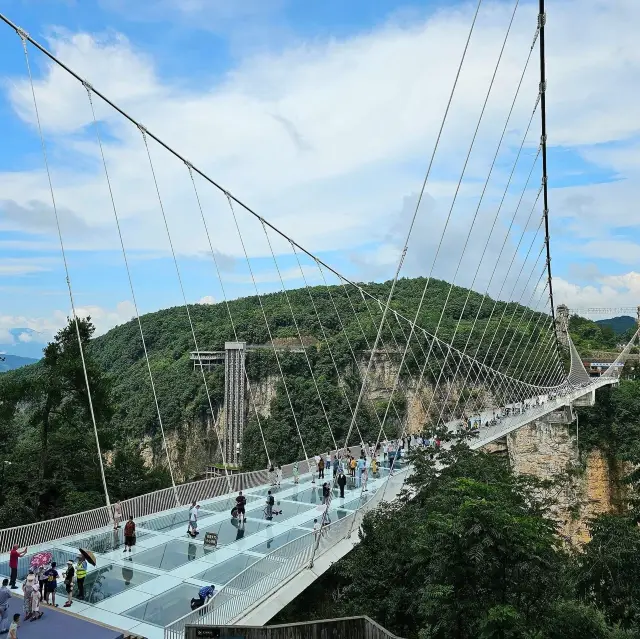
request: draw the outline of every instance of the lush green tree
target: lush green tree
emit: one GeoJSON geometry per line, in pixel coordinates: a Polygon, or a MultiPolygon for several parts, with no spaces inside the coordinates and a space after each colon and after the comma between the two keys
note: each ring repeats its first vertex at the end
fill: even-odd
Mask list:
{"type": "Polygon", "coordinates": [[[640,530],[637,517],[633,515],[601,515],[590,523],[591,541],[584,547],[584,552],[576,556],[576,580],[578,591],[582,597],[602,610],[610,622],[620,624],[623,628],[640,629],[640,530]]]}
{"type": "MultiPolygon", "coordinates": [[[[524,637],[524,630],[540,628],[541,616],[550,609],[563,590],[562,572],[567,568],[567,557],[560,548],[554,523],[545,516],[546,505],[535,497],[541,491],[539,482],[513,474],[504,460],[457,445],[441,457],[446,467],[439,470],[423,452],[418,451],[415,458],[416,470],[409,481],[412,495],[367,515],[362,526],[362,542],[332,569],[322,584],[326,590],[324,610],[330,600],[334,615],[367,614],[400,636],[428,638],[524,637]]],[[[311,604],[318,589],[294,605],[294,615],[311,604]]]]}

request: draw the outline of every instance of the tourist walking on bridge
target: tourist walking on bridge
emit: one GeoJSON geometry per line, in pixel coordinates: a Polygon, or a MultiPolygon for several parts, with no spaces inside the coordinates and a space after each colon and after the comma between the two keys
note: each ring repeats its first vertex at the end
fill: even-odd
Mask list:
{"type": "Polygon", "coordinates": [[[114,530],[120,529],[120,522],[122,519],[122,514],[121,503],[119,499],[114,505],[113,510],[113,518],[114,530]]]}
{"type": "Polygon", "coordinates": [[[30,571],[26,579],[23,583],[22,587],[23,593],[23,612],[25,621],[32,616],[32,596],[33,588],[35,581],[35,577],[34,572],[30,571]]]}
{"type": "Polygon", "coordinates": [[[325,464],[324,460],[322,456],[320,456],[317,466],[318,472],[318,479],[324,479],[324,472],[325,464]]]}
{"type": "Polygon", "coordinates": [[[237,518],[243,522],[243,524],[246,519],[246,514],[245,510],[246,506],[246,498],[240,490],[239,494],[236,498],[236,510],[237,518]]]}
{"type": "Polygon", "coordinates": [[[329,503],[331,489],[327,481],[323,484],[322,491],[322,499],[323,499],[322,503],[326,505],[327,504],[329,503]]]}
{"type": "Polygon", "coordinates": [[[57,580],[60,576],[56,568],[56,562],[52,562],[50,568],[44,573],[46,578],[45,585],[45,594],[44,592],[45,603],[49,604],[49,597],[51,597],[51,605],[58,608],[58,604],[55,603],[55,597],[57,586],[57,580]]]}
{"type": "Polygon", "coordinates": [[[344,499],[344,492],[347,481],[346,475],[341,470],[339,475],[338,476],[337,483],[340,490],[340,498],[344,499]]]}
{"type": "Polygon", "coordinates": [[[65,574],[64,579],[65,589],[67,593],[67,600],[64,605],[64,607],[70,607],[72,604],[72,598],[74,582],[75,572],[72,560],[68,560],[65,574]]]}
{"type": "Polygon", "coordinates": [[[31,610],[32,612],[30,621],[34,621],[40,618],[43,614],[40,610],[40,605],[42,594],[40,586],[37,580],[34,583],[31,596],[31,610]]]}
{"type": "Polygon", "coordinates": [[[136,526],[132,516],[130,516],[124,528],[124,552],[131,552],[132,546],[135,545],[136,539],[136,526]]]}
{"type": "Polygon", "coordinates": [[[273,507],[275,504],[275,500],[270,489],[269,489],[266,501],[265,515],[267,520],[272,520],[273,516],[273,507]]]}
{"type": "Polygon", "coordinates": [[[187,532],[190,537],[194,537],[199,534],[197,528],[197,524],[198,514],[200,506],[194,501],[189,511],[189,523],[187,532]]]}

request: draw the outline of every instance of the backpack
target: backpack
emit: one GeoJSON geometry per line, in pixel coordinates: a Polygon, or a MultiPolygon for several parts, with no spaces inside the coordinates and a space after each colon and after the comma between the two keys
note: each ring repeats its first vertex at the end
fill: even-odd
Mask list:
{"type": "Polygon", "coordinates": [[[268,505],[272,506],[276,503],[275,502],[273,495],[269,495],[271,496],[268,496],[268,505]]]}

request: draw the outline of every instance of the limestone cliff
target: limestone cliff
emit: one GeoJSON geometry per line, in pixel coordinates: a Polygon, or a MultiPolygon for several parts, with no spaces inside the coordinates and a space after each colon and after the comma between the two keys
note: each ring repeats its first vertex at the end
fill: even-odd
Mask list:
{"type": "Polygon", "coordinates": [[[591,451],[586,457],[579,459],[575,423],[565,424],[550,423],[545,420],[539,420],[525,426],[491,445],[490,452],[502,452],[506,449],[511,464],[516,472],[531,475],[556,482],[551,495],[558,503],[552,510],[552,515],[560,525],[562,535],[575,545],[589,541],[587,526],[589,519],[599,514],[616,511],[620,505],[626,489],[621,480],[630,470],[625,465],[611,461],[599,450],[591,451]]]}

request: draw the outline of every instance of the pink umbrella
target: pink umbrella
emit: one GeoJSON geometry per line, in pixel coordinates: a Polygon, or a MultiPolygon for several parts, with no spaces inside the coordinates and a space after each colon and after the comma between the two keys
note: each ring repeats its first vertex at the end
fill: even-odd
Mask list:
{"type": "Polygon", "coordinates": [[[45,551],[39,552],[33,555],[31,559],[30,566],[33,568],[38,568],[50,564],[52,560],[52,553],[45,551]]]}

